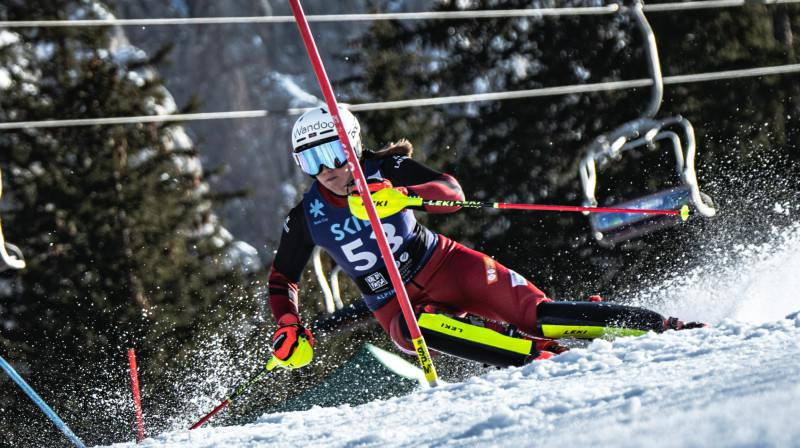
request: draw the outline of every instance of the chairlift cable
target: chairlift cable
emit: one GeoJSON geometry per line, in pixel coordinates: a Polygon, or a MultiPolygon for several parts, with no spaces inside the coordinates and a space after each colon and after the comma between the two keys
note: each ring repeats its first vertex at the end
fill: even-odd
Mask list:
{"type": "MultiPolygon", "coordinates": [[[[646,87],[653,85],[652,79],[637,79],[639,80],[618,81],[523,90],[431,98],[357,104],[349,105],[348,109],[354,112],[372,111],[487,101],[493,101],[573,94],[578,94],[646,87]]],[[[265,117],[269,115],[296,115],[304,113],[309,108],[292,108],[278,111],[258,110],[166,115],[156,115],[86,119],[26,121],[0,123],[0,130],[101,125],[204,120],[254,118],[265,117]]],[[[662,79],[664,84],[672,85],[729,79],[787,74],[800,72],[800,64],[784,65],[686,75],[667,76],[662,79]]]]}
{"type": "MultiPolygon", "coordinates": [[[[480,10],[398,13],[352,14],[338,14],[312,15],[307,17],[309,22],[377,21],[398,20],[432,20],[455,19],[505,18],[520,17],[594,15],[611,14],[621,9],[617,4],[598,7],[546,8],[538,9],[480,10]]],[[[223,24],[269,23],[293,23],[295,19],[291,16],[249,16],[245,17],[215,17],[181,18],[127,19],[46,20],[28,21],[0,21],[0,27],[74,27],[107,26],[196,25],[223,24]]]]}
{"type": "MultiPolygon", "coordinates": [[[[526,9],[487,10],[392,13],[307,15],[308,22],[324,22],[410,20],[484,19],[491,18],[506,18],[521,17],[598,15],[611,14],[628,9],[615,4],[605,6],[526,9]]],[[[247,24],[294,23],[293,16],[244,16],[237,17],[152,18],[136,19],[92,19],[58,20],[0,21],[0,27],[13,28],[52,27],[130,26],[191,25],[247,24]]],[[[644,5],[644,12],[660,12],[735,7],[753,4],[762,4],[766,5],[799,3],[800,0],[706,0],[697,1],[644,5]]]]}
{"type": "Polygon", "coordinates": [[[797,0],[758,0],[754,1],[748,0],[706,0],[702,1],[696,1],[656,4],[646,4],[642,7],[644,12],[684,11],[689,10],[736,7],[757,4],[768,5],[797,3],[797,0]]]}

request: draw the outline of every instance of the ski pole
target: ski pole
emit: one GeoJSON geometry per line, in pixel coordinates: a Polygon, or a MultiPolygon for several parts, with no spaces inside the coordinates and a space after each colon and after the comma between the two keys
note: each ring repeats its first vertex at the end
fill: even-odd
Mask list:
{"type": "Polygon", "coordinates": [[[25,392],[45,413],[68,438],[79,448],[86,448],[82,442],[60,418],[24,380],[12,367],[11,365],[6,362],[4,358],[0,357],[0,365],[7,373],[25,392]]]}
{"type": "MultiPolygon", "coordinates": [[[[686,221],[691,213],[688,206],[684,205],[678,210],[633,209],[621,208],[593,207],[553,205],[501,203],[495,202],[465,201],[431,200],[415,197],[409,197],[397,190],[390,188],[386,188],[371,194],[372,200],[381,218],[392,215],[410,206],[445,206],[450,207],[457,206],[467,208],[488,208],[580,212],[606,212],[675,215],[679,216],[682,221],[686,221]]],[[[359,219],[367,219],[363,199],[359,196],[351,195],[348,200],[351,213],[359,219]]]]}
{"type": "Polygon", "coordinates": [[[248,381],[235,390],[235,391],[220,404],[209,413],[188,429],[192,430],[198,428],[235,399],[246,389],[261,378],[266,372],[274,368],[273,358],[271,358],[269,362],[255,375],[248,381]]]}
{"type": "MultiPolygon", "coordinates": [[[[372,201],[368,201],[369,206],[363,207],[365,219],[369,220],[372,228],[376,230],[374,234],[387,269],[395,294],[408,326],[410,335],[421,366],[428,382],[431,387],[437,386],[437,375],[426,343],[419,327],[409,298],[389,244],[388,239],[384,233],[376,207],[372,207],[372,201]]],[[[349,137],[342,123],[336,99],[306,18],[299,0],[290,0],[291,7],[300,32],[313,66],[316,76],[346,155],[358,191],[365,197],[370,197],[370,193],[363,173],[349,137]]]]}

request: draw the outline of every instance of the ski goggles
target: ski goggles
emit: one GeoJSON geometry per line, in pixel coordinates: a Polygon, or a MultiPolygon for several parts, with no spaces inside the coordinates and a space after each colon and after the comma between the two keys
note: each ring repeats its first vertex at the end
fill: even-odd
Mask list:
{"type": "Polygon", "coordinates": [[[315,177],[321,171],[320,166],[323,165],[331,169],[339,168],[347,163],[347,158],[341,140],[336,140],[320,144],[293,154],[296,162],[304,172],[315,177]]]}

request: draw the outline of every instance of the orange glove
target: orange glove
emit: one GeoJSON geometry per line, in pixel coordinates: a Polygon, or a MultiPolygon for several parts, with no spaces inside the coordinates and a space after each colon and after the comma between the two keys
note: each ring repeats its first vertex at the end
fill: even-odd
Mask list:
{"type": "MultiPolygon", "coordinates": [[[[400,191],[403,195],[408,196],[408,189],[405,187],[393,187],[392,183],[387,179],[377,179],[373,178],[371,179],[367,179],[367,186],[371,194],[377,192],[386,188],[393,188],[396,190],[400,191]]],[[[355,196],[360,196],[358,189],[351,194],[355,196]]]]}
{"type": "Polygon", "coordinates": [[[313,355],[313,338],[309,330],[298,323],[283,326],[278,329],[273,338],[273,357],[268,364],[268,370],[277,365],[288,369],[292,369],[304,366],[311,362],[313,355]]]}

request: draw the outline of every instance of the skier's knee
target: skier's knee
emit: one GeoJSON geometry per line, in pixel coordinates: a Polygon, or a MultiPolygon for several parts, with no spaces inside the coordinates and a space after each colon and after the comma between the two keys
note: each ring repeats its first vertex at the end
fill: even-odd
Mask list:
{"type": "Polygon", "coordinates": [[[402,313],[397,313],[391,321],[389,326],[390,330],[390,337],[397,347],[402,351],[408,354],[415,354],[413,343],[408,325],[402,313]]]}
{"type": "MultiPolygon", "coordinates": [[[[407,322],[403,313],[401,312],[396,314],[389,324],[390,334],[391,339],[400,350],[408,354],[416,354],[415,348],[413,344],[413,339],[407,322]]],[[[437,306],[426,304],[415,305],[415,316],[417,320],[422,313],[436,314],[443,313],[437,306]]],[[[433,351],[431,354],[435,354],[433,351]]]]}

